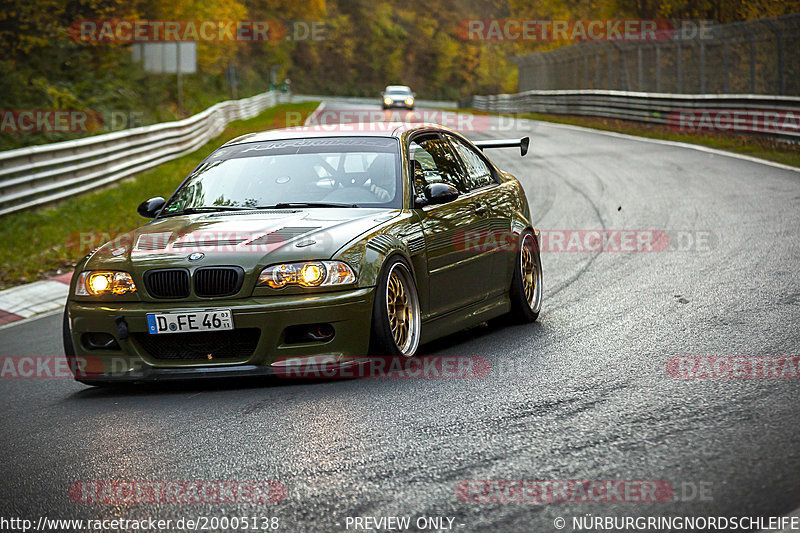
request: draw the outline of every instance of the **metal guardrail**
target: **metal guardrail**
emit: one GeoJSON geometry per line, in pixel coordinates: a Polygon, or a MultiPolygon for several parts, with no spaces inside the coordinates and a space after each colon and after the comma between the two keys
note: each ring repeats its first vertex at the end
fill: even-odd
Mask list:
{"type": "Polygon", "coordinates": [[[471,97],[460,102],[460,107],[500,113],[533,113],[575,115],[619,119],[663,125],[685,132],[687,114],[692,113],[694,124],[698,124],[699,112],[708,111],[715,131],[755,134],[793,142],[800,142],[800,97],[756,95],[693,95],[597,90],[534,90],[521,93],[471,97]],[[743,120],[749,120],[748,128],[742,129],[743,120]],[[779,128],[775,127],[778,122],[783,125],[779,128]]]}
{"type": "Polygon", "coordinates": [[[218,103],[202,112],[179,121],[158,124],[73,140],[0,152],[0,216],[65,198],[117,181],[194,151],[222,132],[231,121],[254,117],[265,109],[278,104],[279,98],[277,92],[267,92],[248,98],[218,103]]]}

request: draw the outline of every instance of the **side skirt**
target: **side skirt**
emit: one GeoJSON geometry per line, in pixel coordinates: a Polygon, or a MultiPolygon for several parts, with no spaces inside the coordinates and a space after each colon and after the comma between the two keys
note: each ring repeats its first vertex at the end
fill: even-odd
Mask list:
{"type": "Polygon", "coordinates": [[[468,307],[456,310],[428,321],[423,321],[421,343],[426,343],[442,337],[468,328],[510,312],[511,308],[508,292],[489,300],[484,300],[468,307]]]}

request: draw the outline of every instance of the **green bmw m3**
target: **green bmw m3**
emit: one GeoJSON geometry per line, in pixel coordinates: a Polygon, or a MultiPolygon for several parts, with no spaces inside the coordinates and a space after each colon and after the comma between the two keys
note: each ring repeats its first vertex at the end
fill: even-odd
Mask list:
{"type": "Polygon", "coordinates": [[[65,351],[76,380],[90,384],[222,376],[270,375],[279,369],[325,358],[345,364],[370,355],[412,357],[423,343],[506,314],[521,322],[536,321],[542,304],[542,273],[537,229],[532,228],[528,202],[518,179],[496,167],[482,150],[498,147],[518,147],[524,156],[530,139],[470,141],[455,131],[436,125],[383,123],[364,127],[302,127],[244,135],[221,146],[195,168],[168,200],[152,197],[137,208],[151,222],[93,251],[77,264],[64,314],[63,331],[65,351]]]}

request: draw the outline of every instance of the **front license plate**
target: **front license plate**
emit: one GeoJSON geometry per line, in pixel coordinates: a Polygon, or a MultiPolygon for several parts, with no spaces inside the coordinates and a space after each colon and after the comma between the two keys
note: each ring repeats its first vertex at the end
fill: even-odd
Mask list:
{"type": "Polygon", "coordinates": [[[190,312],[156,313],[147,314],[148,332],[152,334],[175,333],[206,331],[231,330],[233,326],[232,314],[230,309],[211,309],[202,311],[190,312]]]}

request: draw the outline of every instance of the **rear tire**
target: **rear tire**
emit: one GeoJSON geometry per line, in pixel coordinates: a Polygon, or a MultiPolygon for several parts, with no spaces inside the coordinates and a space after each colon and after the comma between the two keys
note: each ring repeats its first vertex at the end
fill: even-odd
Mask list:
{"type": "Polygon", "coordinates": [[[67,308],[65,307],[63,315],[62,328],[62,338],[65,356],[66,356],[68,360],[75,357],[75,353],[74,346],[72,340],[69,322],[69,317],[67,308]]]}
{"type": "Polygon", "coordinates": [[[530,323],[536,321],[541,309],[543,296],[542,291],[542,272],[540,254],[537,237],[530,231],[525,231],[520,236],[520,244],[516,259],[510,292],[511,310],[512,317],[519,323],[530,323]]]}
{"type": "Polygon", "coordinates": [[[416,286],[410,265],[400,256],[396,255],[389,258],[382,269],[375,292],[370,340],[370,354],[411,357],[415,354],[419,345],[421,330],[420,305],[416,286]]]}

